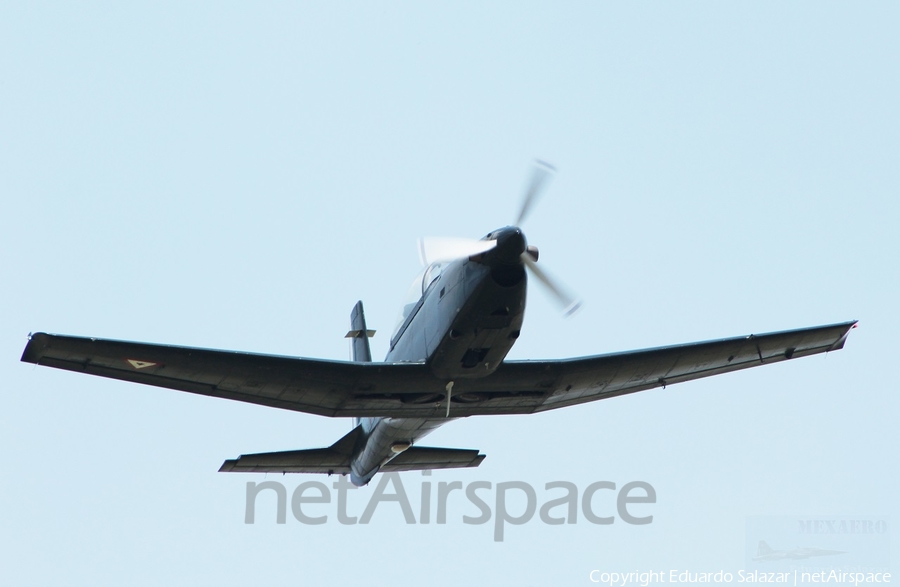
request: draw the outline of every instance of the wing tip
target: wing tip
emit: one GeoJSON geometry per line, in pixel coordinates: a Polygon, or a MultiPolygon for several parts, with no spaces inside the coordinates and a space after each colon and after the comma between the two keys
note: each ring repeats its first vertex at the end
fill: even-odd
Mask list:
{"type": "Polygon", "coordinates": [[[23,362],[37,364],[43,355],[43,350],[46,348],[49,337],[46,333],[38,332],[36,333],[29,333],[27,343],[20,360],[23,362]]]}
{"type": "Polygon", "coordinates": [[[850,333],[850,331],[857,327],[859,320],[852,320],[844,324],[846,327],[843,333],[838,339],[835,343],[828,348],[828,352],[838,350],[842,350],[850,333]]]}
{"type": "Polygon", "coordinates": [[[237,463],[237,460],[225,460],[218,471],[219,472],[233,472],[237,463]]]}

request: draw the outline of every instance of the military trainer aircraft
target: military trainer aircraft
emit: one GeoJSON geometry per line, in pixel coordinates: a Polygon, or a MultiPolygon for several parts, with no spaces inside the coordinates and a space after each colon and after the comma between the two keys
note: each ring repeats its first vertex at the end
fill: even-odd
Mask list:
{"type": "Polygon", "coordinates": [[[368,338],[374,333],[367,326],[361,301],[351,312],[352,361],[312,359],[35,333],[30,336],[21,360],[45,366],[313,414],[354,419],[354,429],[327,448],[251,454],[225,461],[219,471],[349,474],[353,485],[365,485],[380,471],[404,471],[478,466],[485,457],[476,450],[423,447],[417,442],[434,429],[456,418],[477,415],[528,414],[594,401],[714,375],[840,349],[856,320],[823,326],[643,350],[559,360],[504,361],[522,331],[528,270],[571,312],[580,304],[538,267],[538,249],[528,245],[520,226],[554,169],[549,164],[537,162],[514,225],[496,229],[479,240],[433,239],[419,242],[425,270],[416,278],[383,362],[372,362],[368,338]]]}

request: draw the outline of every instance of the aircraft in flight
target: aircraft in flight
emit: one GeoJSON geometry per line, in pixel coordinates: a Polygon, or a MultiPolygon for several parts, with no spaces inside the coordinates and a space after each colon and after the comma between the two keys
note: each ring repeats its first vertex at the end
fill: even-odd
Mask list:
{"type": "Polygon", "coordinates": [[[757,556],[753,557],[752,561],[800,560],[818,556],[828,556],[840,554],[844,554],[846,551],[829,550],[816,547],[801,547],[791,550],[774,550],[764,541],[759,541],[757,556]]]}
{"type": "Polygon", "coordinates": [[[520,226],[554,170],[549,164],[537,162],[514,224],[493,231],[480,239],[432,239],[419,242],[425,268],[414,281],[383,362],[372,362],[363,304],[358,301],[351,314],[352,361],[325,360],[33,333],[21,358],[23,362],[323,416],[354,418],[353,430],[327,448],[248,454],[224,462],[219,471],[349,474],[353,485],[366,485],[378,472],[477,467],[485,457],[477,450],[424,447],[417,444],[426,434],[453,419],[477,415],[528,414],[599,400],[733,371],[841,349],[855,321],[808,328],[642,350],[559,360],[504,361],[520,334],[523,322],[529,271],[571,314],[580,304],[538,266],[538,249],[528,245],[520,226]]]}

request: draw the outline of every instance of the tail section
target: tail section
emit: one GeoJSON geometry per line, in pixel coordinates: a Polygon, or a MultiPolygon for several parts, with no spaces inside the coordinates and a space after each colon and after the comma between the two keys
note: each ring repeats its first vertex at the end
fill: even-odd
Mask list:
{"type": "Polygon", "coordinates": [[[760,541],[758,547],[757,556],[761,556],[769,554],[773,552],[773,551],[765,541],[760,541]]]}
{"type": "MultiPolygon", "coordinates": [[[[351,474],[351,481],[357,485],[365,484],[379,469],[384,472],[477,467],[486,456],[476,450],[410,446],[373,471],[364,479],[357,479],[350,468],[354,458],[369,440],[370,423],[377,422],[378,418],[368,418],[363,421],[359,418],[354,418],[354,428],[330,447],[324,448],[242,455],[236,459],[224,461],[219,472],[254,472],[351,474]]],[[[351,314],[351,328],[346,337],[351,339],[352,361],[371,362],[371,353],[368,339],[376,332],[367,328],[361,300],[355,306],[351,314]]]]}

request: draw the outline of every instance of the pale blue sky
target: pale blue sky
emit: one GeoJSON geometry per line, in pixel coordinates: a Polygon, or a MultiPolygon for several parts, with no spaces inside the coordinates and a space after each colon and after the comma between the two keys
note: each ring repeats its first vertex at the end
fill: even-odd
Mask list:
{"type": "MultiPolygon", "coordinates": [[[[587,585],[591,569],[742,568],[747,516],[868,515],[899,517],[896,361],[900,134],[900,10],[895,3],[505,3],[421,4],[175,3],[3,4],[0,8],[0,364],[5,408],[0,412],[1,498],[8,509],[0,531],[0,583],[24,585],[228,585],[268,583],[404,585],[587,585]],[[430,435],[428,445],[481,449],[488,457],[476,471],[436,472],[430,481],[524,480],[541,489],[546,482],[647,481],[658,491],[653,525],[547,526],[537,521],[508,529],[504,543],[493,543],[491,526],[465,526],[459,518],[478,513],[459,501],[446,525],[405,525],[397,507],[380,509],[368,526],[276,524],[271,509],[253,525],[244,525],[244,483],[262,477],[217,474],[221,461],[243,453],[326,446],[350,429],[348,423],[19,364],[29,330],[336,359],[347,358],[348,315],[357,298],[365,301],[376,359],[384,356],[393,320],[417,265],[415,238],[424,235],[478,236],[512,221],[534,156],[553,162],[560,172],[524,228],[542,263],[586,300],[581,313],[564,321],[542,291],[530,295],[524,330],[510,358],[547,358],[599,353],[860,319],[844,351],[535,416],[467,419],[430,435]]],[[[403,475],[415,505],[422,475],[403,475]]],[[[307,477],[277,477],[291,490],[307,477]]]]}

